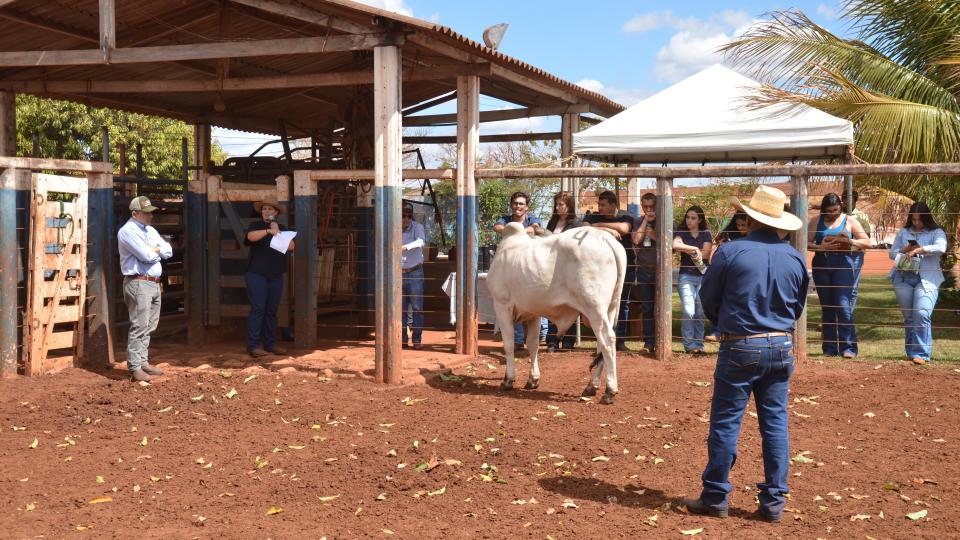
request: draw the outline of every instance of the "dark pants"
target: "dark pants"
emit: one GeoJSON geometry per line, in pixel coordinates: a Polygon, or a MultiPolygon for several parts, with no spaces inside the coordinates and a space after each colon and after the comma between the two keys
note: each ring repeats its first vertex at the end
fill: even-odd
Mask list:
{"type": "Polygon", "coordinates": [[[792,355],[792,338],[788,336],[745,339],[721,343],[714,378],[714,392],[711,406],[710,429],[708,439],[708,463],[702,475],[703,488],[701,499],[707,505],[717,509],[728,508],[728,494],[734,489],[729,480],[729,472],[736,462],[738,439],[744,413],[753,392],[755,401],[761,435],[765,482],[758,484],[760,507],[767,515],[779,515],[784,508],[789,466],[788,403],[789,382],[794,369],[794,359],[792,355]]]}
{"type": "Polygon", "coordinates": [[[424,300],[424,273],[422,265],[419,269],[403,274],[402,281],[402,339],[404,344],[408,344],[408,326],[412,335],[412,344],[421,344],[424,322],[423,304],[424,300]]]}
{"type": "Polygon", "coordinates": [[[654,314],[656,291],[656,277],[654,273],[650,273],[639,269],[636,273],[638,300],[637,304],[643,317],[642,326],[644,346],[649,349],[653,349],[655,345],[655,331],[654,314]]]}
{"type": "Polygon", "coordinates": [[[865,252],[861,251],[854,251],[851,253],[854,273],[854,280],[853,289],[851,295],[851,306],[855,309],[858,297],[858,291],[863,267],[865,259],[865,252]]]}
{"type": "Polygon", "coordinates": [[[569,349],[573,349],[576,337],[575,330],[576,321],[562,336],[558,336],[558,328],[552,321],[548,321],[548,332],[546,338],[546,342],[548,346],[552,345],[557,348],[569,349]]]}
{"type": "Polygon", "coordinates": [[[275,348],[275,342],[277,319],[277,314],[283,286],[283,274],[269,276],[248,271],[245,275],[246,288],[251,308],[248,318],[246,345],[248,351],[259,348],[262,340],[263,349],[270,351],[275,348]]]}
{"type": "Polygon", "coordinates": [[[858,351],[856,329],[854,325],[854,303],[853,296],[856,285],[855,264],[854,257],[848,253],[830,253],[818,252],[813,259],[813,278],[822,309],[822,348],[824,355],[837,356],[847,352],[856,355],[858,351]]]}
{"type": "MultiPolygon", "coordinates": [[[[524,323],[517,323],[514,328],[515,334],[514,341],[516,346],[522,347],[526,344],[525,327],[524,323]]],[[[542,317],[540,319],[540,331],[539,336],[541,340],[545,340],[548,334],[548,326],[546,318],[542,317]]]]}

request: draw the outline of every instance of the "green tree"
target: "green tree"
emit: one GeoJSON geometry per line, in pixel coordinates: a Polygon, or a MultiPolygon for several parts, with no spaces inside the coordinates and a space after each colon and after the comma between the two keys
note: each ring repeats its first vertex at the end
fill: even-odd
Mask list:
{"type": "MultiPolygon", "coordinates": [[[[17,96],[17,132],[18,150],[21,155],[32,155],[34,134],[39,135],[39,153],[41,157],[65,159],[102,160],[102,129],[107,126],[110,136],[110,161],[119,164],[119,145],[124,142],[127,148],[128,170],[132,173],[135,163],[135,146],[142,143],[143,172],[147,177],[176,179],[181,177],[181,138],[188,137],[189,163],[193,162],[193,127],[180,121],[110,109],[94,108],[73,102],[45,99],[21,94],[17,96]]],[[[212,151],[214,161],[221,162],[227,155],[215,140],[212,151]]]]}
{"type": "MultiPolygon", "coordinates": [[[[847,0],[842,16],[857,35],[853,40],[837,37],[798,11],[777,12],[722,49],[733,64],[770,83],[756,98],[756,104],[791,102],[802,102],[851,121],[855,127],[857,156],[871,163],[951,162],[960,159],[960,70],[960,3],[953,0],[847,0]]],[[[861,179],[857,182],[871,182],[929,204],[952,237],[960,214],[960,178],[910,177],[861,179]]]]}

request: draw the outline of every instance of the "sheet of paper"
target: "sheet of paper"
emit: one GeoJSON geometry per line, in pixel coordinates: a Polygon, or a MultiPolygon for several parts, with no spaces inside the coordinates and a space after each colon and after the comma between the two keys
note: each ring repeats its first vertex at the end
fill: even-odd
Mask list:
{"type": "Polygon", "coordinates": [[[281,253],[286,253],[289,247],[290,241],[296,237],[297,233],[296,231],[281,231],[271,239],[270,246],[273,249],[281,253]]]}

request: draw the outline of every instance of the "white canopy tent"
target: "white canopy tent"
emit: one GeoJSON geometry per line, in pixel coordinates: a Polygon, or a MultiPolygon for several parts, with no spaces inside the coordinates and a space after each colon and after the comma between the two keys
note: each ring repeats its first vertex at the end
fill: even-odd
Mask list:
{"type": "Polygon", "coordinates": [[[853,128],[850,121],[838,118],[804,104],[779,104],[756,109],[746,108],[749,97],[761,84],[717,63],[573,137],[574,154],[606,161],[638,163],[666,163],[728,162],[839,158],[845,157],[853,141],[853,128]]]}

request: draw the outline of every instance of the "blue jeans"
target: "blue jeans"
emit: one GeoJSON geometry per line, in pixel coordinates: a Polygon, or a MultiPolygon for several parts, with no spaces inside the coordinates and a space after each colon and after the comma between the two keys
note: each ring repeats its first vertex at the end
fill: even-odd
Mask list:
{"type": "Polygon", "coordinates": [[[703,343],[705,330],[704,315],[699,294],[703,278],[702,275],[680,273],[678,289],[682,307],[682,318],[681,325],[684,350],[688,352],[695,349],[703,350],[703,343]]]}
{"type": "Polygon", "coordinates": [[[548,331],[546,337],[546,342],[548,346],[552,345],[558,348],[573,349],[576,337],[575,332],[576,321],[562,336],[558,336],[558,328],[552,323],[554,322],[548,320],[548,331]]]}
{"type": "Polygon", "coordinates": [[[642,323],[642,327],[644,346],[649,349],[653,349],[655,345],[655,329],[654,314],[656,291],[656,275],[639,269],[636,273],[636,286],[638,294],[638,306],[643,317],[642,323]]]}
{"type": "MultiPolygon", "coordinates": [[[[524,325],[518,322],[515,326],[515,335],[514,340],[516,345],[522,346],[525,345],[525,332],[524,325]]],[[[548,324],[546,318],[540,317],[540,334],[539,336],[541,340],[545,340],[548,334],[548,324]]]]}
{"type": "Polygon", "coordinates": [[[728,509],[728,494],[734,489],[729,480],[729,473],[736,461],[738,439],[744,413],[752,391],[755,400],[761,435],[764,470],[764,482],[757,485],[761,510],[769,515],[780,515],[785,504],[785,494],[789,493],[787,485],[789,464],[788,403],[789,382],[794,369],[794,359],[792,355],[792,338],[788,336],[731,340],[721,344],[714,376],[714,385],[708,441],[708,463],[702,475],[703,488],[701,498],[705,504],[717,509],[728,509]]]}
{"type": "Polygon", "coordinates": [[[248,271],[245,275],[246,289],[251,308],[248,318],[246,343],[247,351],[259,348],[262,340],[263,350],[272,351],[275,347],[277,314],[282,292],[284,275],[280,274],[269,276],[248,271]]]}
{"type": "Polygon", "coordinates": [[[862,269],[864,265],[865,257],[865,252],[861,251],[853,251],[851,254],[853,262],[854,278],[854,282],[851,297],[852,309],[856,307],[858,296],[858,291],[861,277],[862,269]]]}
{"type": "Polygon", "coordinates": [[[621,297],[619,314],[616,327],[616,343],[617,347],[621,348],[625,347],[626,342],[629,332],[629,320],[631,296],[632,289],[636,281],[636,271],[632,267],[628,267],[625,277],[621,297]]]}
{"type": "Polygon", "coordinates": [[[931,283],[922,281],[918,273],[896,271],[892,279],[895,295],[904,317],[905,335],[905,352],[908,357],[918,357],[929,361],[931,357],[933,341],[932,335],[931,318],[939,293],[939,288],[931,283]]]}
{"type": "Polygon", "coordinates": [[[408,343],[408,325],[412,334],[412,342],[420,345],[422,338],[422,332],[424,323],[423,306],[424,284],[424,272],[422,267],[414,271],[403,274],[402,283],[402,339],[404,344],[408,343]]]}
{"type": "Polygon", "coordinates": [[[847,352],[857,354],[858,350],[856,329],[854,323],[853,291],[855,286],[854,258],[849,253],[830,253],[818,252],[813,258],[813,278],[822,309],[822,348],[824,355],[837,356],[847,352]]]}

